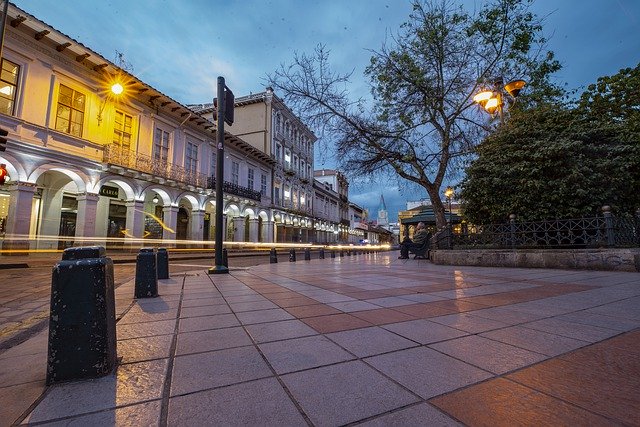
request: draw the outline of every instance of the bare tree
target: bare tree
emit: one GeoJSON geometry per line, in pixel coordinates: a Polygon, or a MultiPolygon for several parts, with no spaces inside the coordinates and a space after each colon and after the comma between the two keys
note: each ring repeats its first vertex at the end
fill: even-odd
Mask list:
{"type": "Polygon", "coordinates": [[[399,178],[424,187],[432,202],[438,227],[446,226],[445,208],[441,196],[441,188],[452,166],[469,155],[488,130],[488,119],[473,106],[472,97],[483,84],[499,77],[504,79],[521,78],[528,80],[529,99],[534,102],[536,97],[554,95],[558,93],[547,77],[560,67],[552,53],[543,51],[545,40],[541,35],[542,25],[528,9],[529,0],[492,0],[476,11],[469,11],[451,1],[423,1],[415,0],[412,14],[395,36],[385,43],[379,51],[372,51],[371,61],[365,72],[371,83],[372,103],[362,98],[353,101],[348,90],[351,74],[338,74],[331,69],[328,50],[319,45],[312,55],[295,54],[291,65],[283,65],[268,79],[270,84],[311,128],[334,141],[341,166],[351,173],[365,175],[390,170],[399,178]]]}

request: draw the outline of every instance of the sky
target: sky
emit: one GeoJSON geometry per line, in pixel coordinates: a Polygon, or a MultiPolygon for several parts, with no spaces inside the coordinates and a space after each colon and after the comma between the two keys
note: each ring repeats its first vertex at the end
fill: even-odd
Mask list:
{"type": "MultiPolygon", "coordinates": [[[[210,103],[215,95],[217,76],[222,75],[237,97],[264,91],[266,77],[281,65],[290,63],[294,52],[310,54],[319,43],[329,48],[332,66],[339,72],[353,71],[353,80],[348,90],[357,97],[369,94],[367,82],[361,77],[373,50],[379,50],[388,35],[394,34],[407,19],[411,9],[410,0],[121,0],[13,0],[17,6],[110,60],[116,62],[116,52],[120,52],[131,66],[134,75],[182,104],[210,103]]],[[[555,75],[556,82],[570,89],[584,88],[601,76],[615,74],[622,68],[637,66],[640,61],[640,0],[535,0],[531,10],[544,20],[544,33],[550,41],[548,47],[563,64],[563,69],[555,75]]],[[[398,187],[394,182],[371,182],[359,180],[350,186],[350,200],[369,210],[371,220],[376,218],[380,195],[384,196],[390,220],[396,220],[398,211],[406,209],[406,201],[426,198],[426,194],[398,187]]],[[[336,165],[329,150],[316,150],[315,169],[332,168],[336,165]]],[[[472,6],[479,1],[459,0],[466,5],[472,6]]]]}

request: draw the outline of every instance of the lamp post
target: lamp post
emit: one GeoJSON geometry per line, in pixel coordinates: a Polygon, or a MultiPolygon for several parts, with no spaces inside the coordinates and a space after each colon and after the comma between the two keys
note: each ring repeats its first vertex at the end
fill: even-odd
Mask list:
{"type": "Polygon", "coordinates": [[[99,111],[97,116],[98,126],[100,126],[102,119],[102,115],[107,103],[107,100],[114,96],[118,97],[124,93],[124,87],[118,82],[116,82],[111,85],[109,90],[105,98],[102,102],[100,106],[99,111]]]}
{"type": "Polygon", "coordinates": [[[451,228],[452,224],[452,215],[451,208],[452,198],[454,194],[454,190],[452,187],[448,186],[445,191],[444,193],[446,197],[448,202],[449,216],[449,225],[451,228]]]}
{"type": "Polygon", "coordinates": [[[524,80],[513,80],[503,86],[503,79],[499,78],[493,82],[490,89],[485,89],[478,93],[473,98],[474,102],[478,103],[482,107],[492,116],[497,112],[501,123],[504,123],[504,115],[503,110],[505,98],[511,102],[515,102],[515,100],[526,83],[524,80]],[[505,92],[509,97],[504,96],[505,92]]]}

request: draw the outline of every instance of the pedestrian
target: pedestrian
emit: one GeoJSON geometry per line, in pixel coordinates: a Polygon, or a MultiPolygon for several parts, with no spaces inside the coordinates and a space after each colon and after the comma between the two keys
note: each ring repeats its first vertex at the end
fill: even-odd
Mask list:
{"type": "Polygon", "coordinates": [[[414,233],[413,240],[406,236],[402,243],[400,245],[401,255],[400,253],[399,259],[409,259],[409,250],[422,247],[425,243],[431,237],[427,230],[424,222],[419,222],[416,228],[416,232],[414,233]]]}

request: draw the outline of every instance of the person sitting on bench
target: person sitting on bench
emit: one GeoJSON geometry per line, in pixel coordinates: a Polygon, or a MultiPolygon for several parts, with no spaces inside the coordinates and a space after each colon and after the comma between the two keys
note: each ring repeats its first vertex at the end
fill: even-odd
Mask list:
{"type": "Polygon", "coordinates": [[[400,245],[401,254],[399,259],[409,259],[409,250],[416,248],[421,248],[427,241],[430,237],[425,225],[423,222],[419,222],[417,226],[412,240],[407,237],[400,245]]]}

